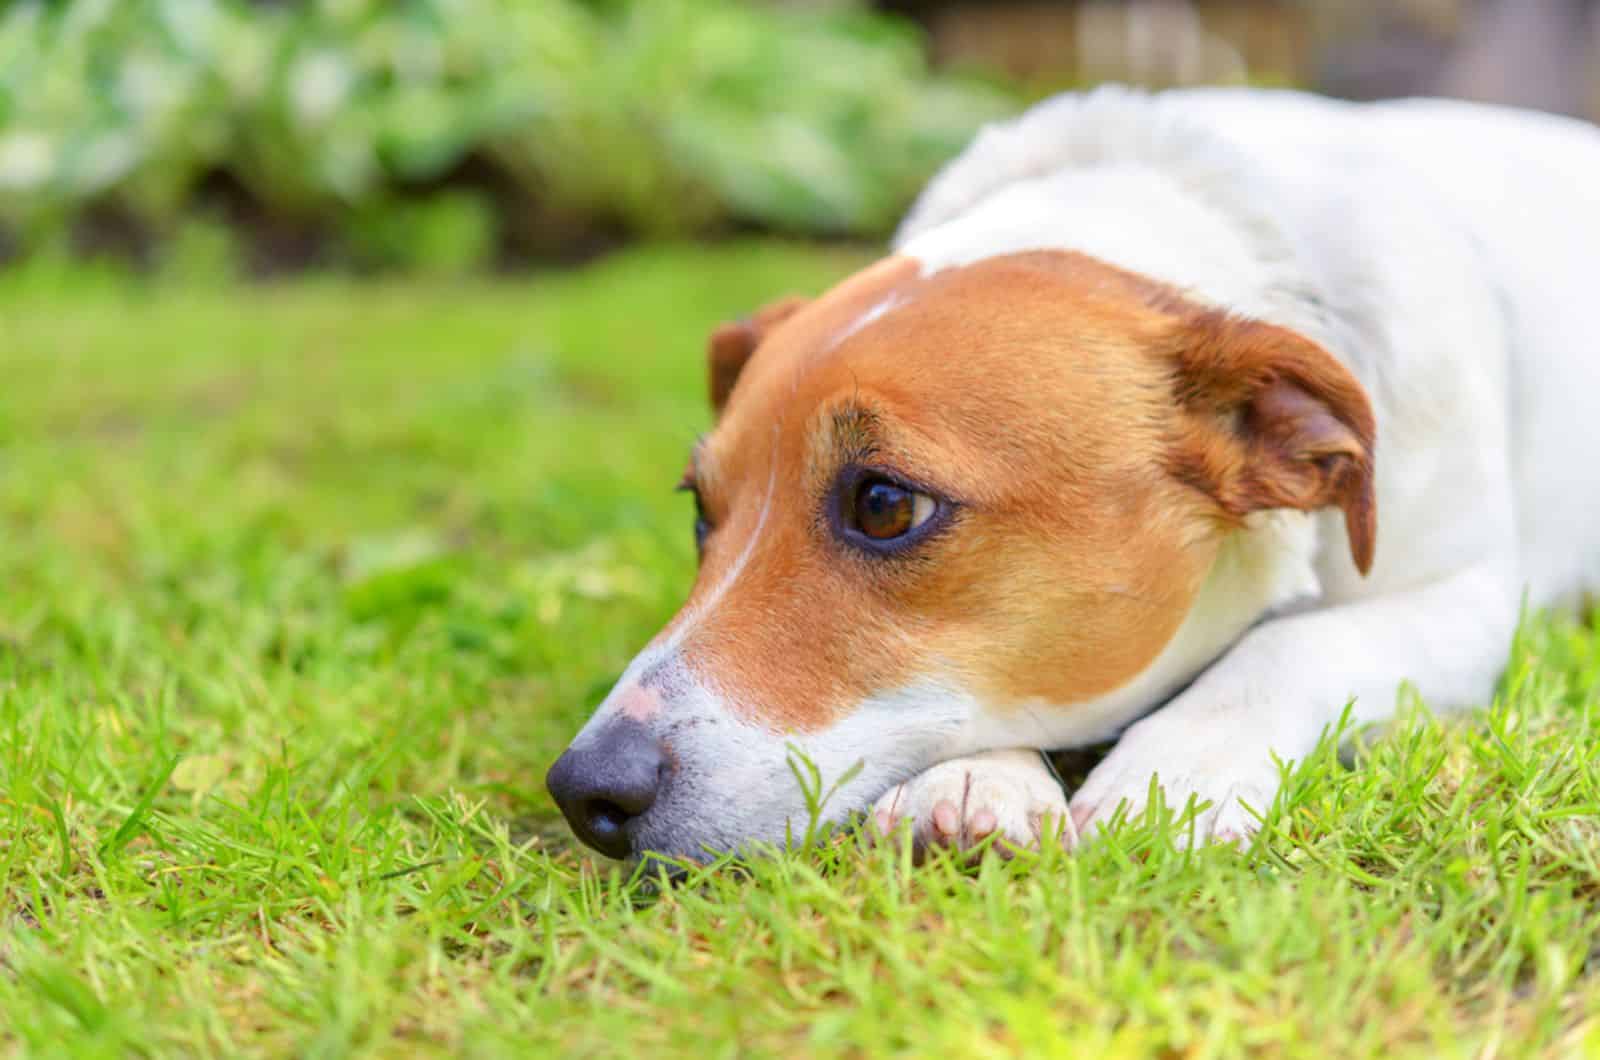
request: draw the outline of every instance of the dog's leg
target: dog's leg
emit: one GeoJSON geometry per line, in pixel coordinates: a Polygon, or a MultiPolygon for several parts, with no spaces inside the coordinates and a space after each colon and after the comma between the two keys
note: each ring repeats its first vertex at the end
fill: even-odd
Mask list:
{"type": "Polygon", "coordinates": [[[1409,681],[1435,710],[1486,703],[1504,661],[1519,609],[1514,580],[1503,566],[1485,565],[1406,591],[1272,620],[1255,628],[1189,688],[1164,707],[1130,727],[1070,801],[1074,825],[1087,837],[1126,803],[1130,814],[1142,811],[1154,775],[1169,807],[1180,811],[1191,796],[1206,807],[1194,822],[1194,836],[1239,842],[1259,824],[1245,804],[1264,814],[1277,793],[1280,777],[1273,755],[1286,761],[1303,759],[1354,697],[1353,717],[1359,722],[1381,721],[1392,713],[1398,685],[1409,681]]]}
{"type": "Polygon", "coordinates": [[[880,835],[888,835],[903,821],[910,821],[914,846],[920,853],[933,845],[967,849],[994,835],[999,835],[992,848],[1004,854],[1009,848],[1036,846],[1043,835],[1072,834],[1063,787],[1037,751],[1018,749],[985,752],[944,762],[915,776],[887,792],[874,806],[873,823],[880,835]]]}

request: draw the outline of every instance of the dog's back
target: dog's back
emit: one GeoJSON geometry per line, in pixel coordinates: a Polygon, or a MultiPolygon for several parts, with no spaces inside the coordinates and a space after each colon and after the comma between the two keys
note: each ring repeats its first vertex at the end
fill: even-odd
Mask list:
{"type": "Polygon", "coordinates": [[[1511,430],[1523,567],[1533,601],[1544,603],[1572,598],[1580,589],[1600,586],[1600,294],[1600,129],[1575,121],[1481,106],[1419,101],[1383,110],[1383,121],[1397,145],[1410,145],[1406,156],[1473,227],[1486,249],[1486,267],[1499,279],[1508,322],[1513,400],[1511,430]]]}
{"type": "Polygon", "coordinates": [[[1510,399],[1507,414],[1523,571],[1534,604],[1559,603],[1600,584],[1600,331],[1600,129],[1581,121],[1493,106],[1428,99],[1361,105],[1340,104],[1296,94],[1221,91],[1189,93],[1186,101],[1257,157],[1272,157],[1302,184],[1321,184],[1311,169],[1351,162],[1350,179],[1382,186],[1394,176],[1370,171],[1369,151],[1392,159],[1425,185],[1439,211],[1465,232],[1500,304],[1506,340],[1500,350],[1510,399]],[[1362,146],[1353,150],[1329,135],[1330,123],[1362,146]]]}

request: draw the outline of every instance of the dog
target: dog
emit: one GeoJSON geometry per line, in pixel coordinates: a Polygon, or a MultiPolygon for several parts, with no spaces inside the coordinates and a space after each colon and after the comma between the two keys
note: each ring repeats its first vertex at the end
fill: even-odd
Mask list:
{"type": "Polygon", "coordinates": [[[785,298],[710,335],[708,377],[716,427],[695,448],[681,486],[694,496],[701,569],[687,604],[630,666],[548,775],[548,788],[580,839],[609,857],[686,856],[782,843],[808,820],[794,757],[808,759],[828,793],[825,820],[866,813],[879,829],[909,828],[918,848],[1027,847],[1052,834],[1085,839],[1159,792],[1169,807],[1195,807],[1193,839],[1244,840],[1274,800],[1285,763],[1302,760],[1346,713],[1357,724],[1385,719],[1405,682],[1441,711],[1489,701],[1522,609],[1574,606],[1600,575],[1600,130],[1572,120],[1445,100],[1350,104],[1294,93],[1215,89],[1156,94],[1107,89],[1057,98],[984,132],[924,190],[883,259],[817,298],[785,298]],[[1039,752],[1118,740],[1069,800],[1039,752]]]}

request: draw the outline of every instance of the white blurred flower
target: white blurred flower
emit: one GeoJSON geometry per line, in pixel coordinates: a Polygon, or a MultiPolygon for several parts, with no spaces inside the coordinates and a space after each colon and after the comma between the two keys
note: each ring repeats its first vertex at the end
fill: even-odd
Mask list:
{"type": "Polygon", "coordinates": [[[290,99],[296,116],[303,124],[320,125],[332,116],[348,96],[354,80],[354,71],[344,57],[333,51],[323,50],[306,54],[295,63],[290,76],[290,99]]]}
{"type": "Polygon", "coordinates": [[[146,55],[135,55],[128,58],[121,68],[119,82],[119,101],[131,111],[141,114],[164,114],[183,100],[189,78],[173,66],[146,55]]]}
{"type": "Polygon", "coordinates": [[[79,152],[71,167],[71,183],[78,194],[93,194],[110,186],[122,178],[134,168],[139,159],[141,151],[136,135],[130,131],[119,131],[96,137],[79,152]]]}
{"type": "Polygon", "coordinates": [[[317,168],[326,186],[345,199],[355,201],[368,192],[380,177],[376,158],[368,141],[359,135],[338,136],[326,145],[319,159],[317,168]]]}
{"type": "Polygon", "coordinates": [[[271,84],[275,37],[253,29],[251,24],[242,20],[222,24],[215,38],[213,69],[227,89],[229,101],[237,105],[253,105],[266,95],[271,84]]]}
{"type": "Polygon", "coordinates": [[[49,137],[41,133],[20,130],[0,135],[0,189],[19,191],[36,189],[49,181],[55,168],[54,146],[49,137]]]}
{"type": "Polygon", "coordinates": [[[217,0],[160,0],[160,10],[164,27],[181,45],[186,51],[193,53],[205,52],[223,24],[223,14],[217,0]]]}

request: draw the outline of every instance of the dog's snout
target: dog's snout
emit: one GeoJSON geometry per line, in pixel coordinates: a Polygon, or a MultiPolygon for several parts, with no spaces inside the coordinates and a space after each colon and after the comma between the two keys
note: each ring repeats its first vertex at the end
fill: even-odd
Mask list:
{"type": "Polygon", "coordinates": [[[660,788],[665,760],[661,745],[643,724],[621,717],[604,726],[589,739],[568,749],[554,764],[547,775],[547,787],[579,839],[611,858],[624,858],[633,851],[627,825],[652,807],[660,788]]]}

